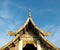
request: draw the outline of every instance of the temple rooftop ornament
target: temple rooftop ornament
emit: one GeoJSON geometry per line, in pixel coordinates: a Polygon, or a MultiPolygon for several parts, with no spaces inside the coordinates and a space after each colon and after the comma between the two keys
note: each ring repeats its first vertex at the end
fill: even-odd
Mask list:
{"type": "Polygon", "coordinates": [[[31,17],[31,9],[28,9],[28,17],[31,17]]]}
{"type": "Polygon", "coordinates": [[[2,48],[0,48],[0,50],[60,50],[58,47],[51,43],[50,41],[49,41],[45,38],[45,36],[50,36],[50,32],[46,32],[45,34],[43,31],[37,27],[37,25],[33,21],[31,17],[31,12],[30,9],[28,10],[28,18],[27,21],[25,23],[21,28],[16,31],[16,32],[12,32],[12,31],[8,32],[10,36],[15,36],[15,38],[13,39],[8,43],[4,46],[2,48]],[[29,49],[29,48],[31,48],[29,49]],[[32,48],[32,49],[31,49],[32,48]]]}
{"type": "Polygon", "coordinates": [[[7,33],[11,36],[15,36],[15,33],[11,31],[10,31],[7,33]]]}

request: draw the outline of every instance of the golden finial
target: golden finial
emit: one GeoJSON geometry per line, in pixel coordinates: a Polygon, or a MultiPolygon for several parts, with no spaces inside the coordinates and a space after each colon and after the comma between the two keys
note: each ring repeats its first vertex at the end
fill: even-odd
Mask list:
{"type": "Polygon", "coordinates": [[[28,17],[31,17],[31,9],[28,9],[28,17]]]}

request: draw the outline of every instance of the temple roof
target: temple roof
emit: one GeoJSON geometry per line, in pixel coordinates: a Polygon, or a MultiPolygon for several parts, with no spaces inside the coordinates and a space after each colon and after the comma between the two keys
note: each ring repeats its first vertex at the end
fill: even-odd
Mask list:
{"type": "Polygon", "coordinates": [[[17,38],[18,42],[20,40],[19,37],[21,36],[18,35],[20,31],[22,31],[26,28],[34,27],[32,28],[39,33],[36,33],[40,36],[36,36],[40,38],[38,39],[45,44],[43,45],[49,45],[46,47],[51,47],[57,49],[55,48],[59,48],[57,47],[46,39],[45,39],[44,35],[45,36],[44,32],[38,28],[34,22],[33,21],[31,17],[31,13],[29,9],[28,15],[28,18],[24,25],[19,29],[15,32],[15,38],[12,40],[7,44],[0,49],[4,49],[8,47],[13,44],[14,46],[14,42],[15,42],[17,38]]]}

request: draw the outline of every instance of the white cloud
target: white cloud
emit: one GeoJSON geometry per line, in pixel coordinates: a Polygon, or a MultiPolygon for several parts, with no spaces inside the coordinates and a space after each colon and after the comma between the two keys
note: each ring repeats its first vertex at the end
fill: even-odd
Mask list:
{"type": "Polygon", "coordinates": [[[0,38],[0,49],[5,43],[6,45],[6,40],[2,38],[0,38]]]}
{"type": "Polygon", "coordinates": [[[5,18],[3,19],[7,19],[10,18],[10,14],[9,14],[8,10],[2,10],[0,13],[0,17],[5,18]]]}
{"type": "Polygon", "coordinates": [[[6,23],[2,20],[0,20],[0,26],[5,24],[6,23]]]}
{"type": "Polygon", "coordinates": [[[19,4],[12,2],[9,4],[12,5],[14,7],[18,8],[19,9],[26,10],[27,8],[28,7],[21,5],[24,3],[20,4],[19,4]]]}
{"type": "Polygon", "coordinates": [[[0,9],[0,17],[7,19],[11,17],[10,13],[9,12],[8,7],[10,0],[4,0],[1,4],[1,8],[3,9],[0,9]]]}
{"type": "Polygon", "coordinates": [[[13,16],[10,11],[8,7],[11,6],[24,10],[26,10],[26,7],[19,5],[13,2],[12,4],[11,0],[6,0],[1,3],[2,9],[0,9],[0,17],[4,18],[5,19],[9,19],[13,16]]]}

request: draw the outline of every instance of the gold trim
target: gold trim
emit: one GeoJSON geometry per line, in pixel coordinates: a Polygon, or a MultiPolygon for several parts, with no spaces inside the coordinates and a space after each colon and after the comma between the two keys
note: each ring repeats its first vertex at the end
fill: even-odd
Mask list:
{"type": "Polygon", "coordinates": [[[27,44],[33,44],[36,48],[37,46],[36,42],[32,41],[24,41],[23,44],[23,49],[26,45],[27,44]]]}

